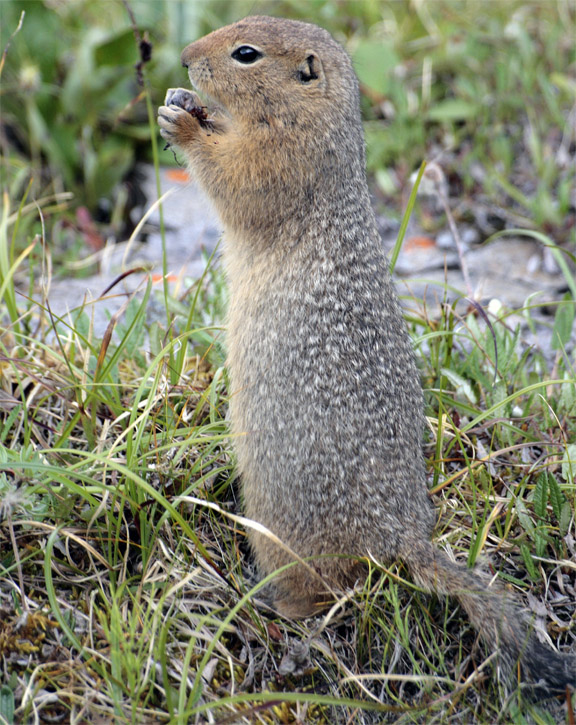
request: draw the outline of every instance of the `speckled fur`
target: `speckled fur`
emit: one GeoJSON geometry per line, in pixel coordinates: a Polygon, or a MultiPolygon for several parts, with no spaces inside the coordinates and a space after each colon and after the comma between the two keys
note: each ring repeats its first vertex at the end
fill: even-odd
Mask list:
{"type": "MultiPolygon", "coordinates": [[[[228,357],[231,391],[230,414],[247,515],[270,529],[301,557],[313,557],[312,566],[330,588],[351,584],[363,572],[357,558],[370,554],[386,563],[401,556],[425,589],[457,596],[490,647],[501,641],[501,665],[509,677],[522,653],[527,679],[540,682],[542,691],[561,691],[574,681],[574,658],[558,656],[530,635],[518,608],[499,586],[488,587],[483,575],[456,564],[430,543],[435,516],[426,489],[422,452],[423,402],[418,371],[387,267],[368,193],[357,81],[348,56],[326,31],[307,23],[252,16],[192,43],[181,54],[193,85],[206,101],[184,89],[170,90],[158,117],[164,138],[185,152],[192,172],[215,204],[225,228],[224,258],[230,287],[228,357]],[[256,47],[264,57],[245,66],[230,56],[240,45],[256,47]],[[209,123],[202,123],[181,107],[207,104],[209,123]]],[[[318,577],[299,565],[276,578],[272,594],[276,608],[286,616],[307,616],[318,611],[330,596],[318,577]]],[[[250,531],[250,541],[261,571],[267,575],[292,559],[262,535],[250,531]]]]}

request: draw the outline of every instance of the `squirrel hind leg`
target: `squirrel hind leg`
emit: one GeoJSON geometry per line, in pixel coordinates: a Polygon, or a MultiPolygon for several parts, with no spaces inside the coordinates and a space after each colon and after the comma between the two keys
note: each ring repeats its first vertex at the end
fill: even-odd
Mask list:
{"type": "Polygon", "coordinates": [[[326,605],[324,602],[320,601],[313,597],[308,597],[294,594],[274,599],[273,603],[273,607],[279,614],[285,618],[294,619],[302,619],[314,616],[322,612],[326,605]]]}
{"type": "Polygon", "coordinates": [[[355,560],[327,559],[320,565],[309,564],[315,569],[315,574],[299,564],[281,573],[271,581],[269,585],[265,587],[262,593],[263,597],[281,616],[292,619],[301,619],[318,615],[330,607],[342,592],[342,587],[352,585],[359,574],[362,565],[355,560]]]}
{"type": "Polygon", "coordinates": [[[299,577],[298,566],[293,570],[280,574],[276,577],[259,592],[258,597],[281,616],[288,619],[302,619],[319,614],[326,606],[328,595],[323,598],[319,591],[320,587],[316,581],[316,586],[311,585],[310,579],[305,572],[301,572],[299,577]]]}

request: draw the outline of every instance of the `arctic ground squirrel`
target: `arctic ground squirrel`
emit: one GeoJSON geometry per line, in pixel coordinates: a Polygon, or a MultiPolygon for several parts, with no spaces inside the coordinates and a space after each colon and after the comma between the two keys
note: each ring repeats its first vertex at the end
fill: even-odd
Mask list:
{"type": "MultiPolygon", "coordinates": [[[[364,141],[357,80],[349,56],[327,31],[308,23],[255,15],[220,29],[186,46],[181,57],[195,91],[170,88],[158,117],[163,139],[182,151],[196,180],[213,202],[224,227],[223,259],[229,284],[228,353],[231,422],[246,515],[269,529],[311,567],[297,564],[275,577],[271,597],[275,609],[287,618],[313,615],[329,602],[331,589],[352,585],[363,573],[362,557],[370,556],[383,563],[403,559],[416,582],[427,590],[457,598],[490,649],[499,649],[499,670],[508,682],[518,672],[542,694],[562,693],[576,682],[576,656],[556,653],[536,639],[518,602],[483,572],[455,562],[430,542],[436,516],[427,492],[422,447],[424,402],[419,375],[372,211],[366,179],[364,141]]],[[[293,560],[290,553],[251,529],[249,540],[261,572],[267,575],[293,560]]]]}

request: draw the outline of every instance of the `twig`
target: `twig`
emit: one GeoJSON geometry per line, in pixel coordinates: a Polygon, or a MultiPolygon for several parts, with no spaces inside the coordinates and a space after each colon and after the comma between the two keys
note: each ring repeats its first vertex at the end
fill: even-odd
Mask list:
{"type": "Polygon", "coordinates": [[[134,13],[128,1],[129,0],[122,0],[124,6],[130,18],[132,27],[138,47],[138,51],[140,56],[140,60],[135,66],[138,84],[142,87],[144,87],[144,81],[143,70],[144,64],[151,60],[152,54],[152,45],[145,36],[143,37],[138,27],[134,13]]]}
{"type": "Polygon", "coordinates": [[[460,265],[467,291],[468,296],[472,301],[474,298],[473,291],[469,276],[468,269],[464,256],[463,244],[451,211],[448,200],[446,191],[447,185],[445,176],[440,166],[434,162],[429,162],[424,172],[426,179],[434,185],[434,190],[441,203],[447,218],[451,232],[455,242],[459,259],[460,265]]]}
{"type": "Polygon", "coordinates": [[[18,578],[20,589],[22,607],[25,615],[30,613],[25,592],[23,572],[14,530],[11,512],[9,509],[6,513],[6,520],[14,553],[18,578]]]}
{"type": "Polygon", "coordinates": [[[9,38],[3,51],[2,55],[0,59],[0,76],[2,73],[8,51],[12,41],[15,36],[20,30],[22,26],[25,15],[25,11],[22,11],[20,17],[18,24],[16,28],[12,33],[9,38]]]}

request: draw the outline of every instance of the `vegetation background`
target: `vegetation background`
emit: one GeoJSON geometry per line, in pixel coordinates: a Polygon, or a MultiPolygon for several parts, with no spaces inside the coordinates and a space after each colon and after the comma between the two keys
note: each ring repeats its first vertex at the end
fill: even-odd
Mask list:
{"type": "Polygon", "coordinates": [[[523,598],[545,638],[562,650],[575,649],[576,553],[575,199],[576,115],[575,7],[570,0],[492,2],[344,0],[227,1],[5,0],[0,4],[1,44],[0,403],[0,723],[29,722],[355,722],[575,722],[571,697],[538,706],[500,688],[468,622],[454,603],[421,594],[398,565],[385,569],[371,561],[368,578],[324,618],[293,624],[256,605],[258,584],[250,568],[225,422],[226,394],[224,319],[226,288],[217,264],[178,291],[165,280],[157,293],[144,269],[125,270],[142,278],[142,292],[129,298],[104,335],[95,334],[90,306],[81,302],[67,317],[54,317],[47,300],[50,279],[97,269],[103,244],[140,232],[134,210],[143,204],[135,162],[160,163],[155,111],[169,86],[183,85],[179,50],[196,37],[247,14],[264,13],[310,20],[328,28],[350,51],[362,84],[368,158],[376,202],[389,218],[402,219],[411,187],[410,179],[425,158],[443,174],[435,203],[417,202],[412,213],[430,238],[450,224],[473,226],[481,241],[523,230],[552,254],[560,279],[556,299],[528,298],[522,308],[489,310],[464,302],[466,290],[439,290],[439,308],[413,298],[407,319],[421,364],[428,405],[429,432],[426,446],[431,487],[440,513],[436,539],[459,559],[485,562],[523,598]],[[551,343],[541,349],[526,344],[526,332],[547,329],[551,343]],[[151,320],[147,313],[155,297],[164,317],[151,320]]]}

